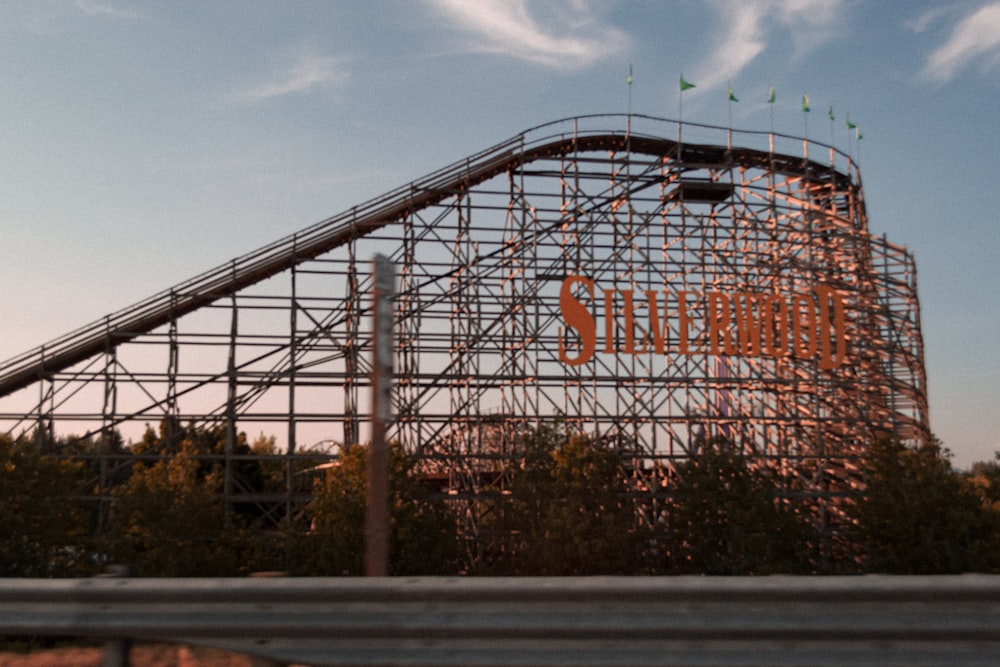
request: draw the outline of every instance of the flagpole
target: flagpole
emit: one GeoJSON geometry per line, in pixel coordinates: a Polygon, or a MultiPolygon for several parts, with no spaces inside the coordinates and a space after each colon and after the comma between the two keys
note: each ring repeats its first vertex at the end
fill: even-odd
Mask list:
{"type": "Polygon", "coordinates": [[[769,148],[772,155],[774,152],[774,113],[773,113],[776,96],[773,84],[770,88],[770,91],[768,100],[770,120],[769,148]]]}
{"type": "Polygon", "coordinates": [[[828,119],[830,120],[831,142],[831,146],[834,142],[834,120],[835,118],[833,110],[833,105],[831,100],[828,109],[828,119]]]}
{"type": "Polygon", "coordinates": [[[850,114],[848,113],[845,118],[845,127],[848,132],[848,154],[850,158],[853,154],[851,143],[851,130],[854,130],[857,137],[860,138],[860,132],[859,132],[856,124],[852,122],[850,118],[850,114]]]}
{"type": "Polygon", "coordinates": [[[683,116],[682,109],[684,86],[684,81],[683,74],[681,74],[680,81],[680,88],[678,100],[678,159],[680,159],[680,147],[682,143],[682,130],[683,116]]]}
{"type": "Polygon", "coordinates": [[[683,122],[682,104],[684,91],[695,87],[695,84],[690,83],[684,79],[683,73],[681,73],[679,81],[679,100],[678,123],[678,142],[679,148],[682,141],[682,130],[681,130],[683,122]]]}
{"type": "Polygon", "coordinates": [[[847,131],[848,147],[848,157],[853,160],[853,148],[851,138],[851,134],[850,130],[852,129],[851,124],[849,112],[845,118],[845,127],[847,131]]]}
{"type": "Polygon", "coordinates": [[[804,156],[808,161],[809,155],[809,151],[808,114],[811,110],[809,102],[808,93],[803,94],[801,109],[803,113],[804,125],[804,135],[803,142],[804,156]]]}
{"type": "Polygon", "coordinates": [[[630,62],[629,68],[629,72],[627,80],[627,100],[628,98],[627,107],[627,117],[626,138],[630,137],[630,133],[632,109],[632,94],[633,72],[633,67],[630,62]]]}
{"type": "Polygon", "coordinates": [[[830,161],[831,167],[835,167],[835,151],[834,146],[835,142],[834,133],[834,121],[835,119],[832,100],[830,100],[828,108],[828,118],[830,122],[830,135],[831,139],[830,144],[830,161]]]}
{"type": "Polygon", "coordinates": [[[732,104],[736,99],[732,91],[731,80],[727,86],[728,116],[728,122],[727,139],[728,149],[732,150],[732,104]]]}

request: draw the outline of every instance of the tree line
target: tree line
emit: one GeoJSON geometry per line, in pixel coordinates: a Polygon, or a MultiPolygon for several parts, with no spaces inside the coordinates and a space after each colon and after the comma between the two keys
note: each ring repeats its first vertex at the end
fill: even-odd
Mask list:
{"type": "MultiPolygon", "coordinates": [[[[648,575],[695,574],[716,575],[1000,572],[1000,460],[980,463],[966,473],[952,468],[946,451],[935,441],[913,449],[890,439],[873,444],[859,462],[858,489],[834,500],[796,492],[774,471],[756,464],[721,437],[703,442],[698,455],[676,464],[666,489],[639,491],[623,453],[555,423],[539,425],[526,434],[504,492],[459,499],[440,492],[420,472],[419,460],[396,445],[390,451],[390,570],[393,575],[648,575]],[[478,534],[472,537],[462,527],[469,514],[475,514],[478,534]]],[[[279,571],[298,576],[350,576],[362,574],[367,450],[359,445],[342,449],[337,463],[299,472],[310,500],[278,523],[257,505],[226,506],[224,461],[225,430],[188,427],[167,442],[162,425],[159,433],[150,428],[138,444],[75,442],[76,453],[108,451],[135,458],[129,465],[104,474],[109,498],[107,516],[95,517],[102,505],[93,501],[101,457],[53,456],[33,438],[0,437],[0,499],[0,577],[92,576],[115,564],[129,566],[137,576],[243,576],[256,571],[279,571]],[[166,456],[142,457],[150,451],[167,452],[166,456]]],[[[285,462],[275,457],[274,439],[262,437],[251,443],[240,433],[236,446],[240,484],[275,493],[286,490],[285,462]]]]}

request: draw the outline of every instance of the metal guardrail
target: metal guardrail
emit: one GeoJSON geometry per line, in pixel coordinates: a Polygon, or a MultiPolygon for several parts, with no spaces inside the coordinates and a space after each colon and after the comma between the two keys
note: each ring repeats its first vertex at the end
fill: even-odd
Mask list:
{"type": "Polygon", "coordinates": [[[660,578],[355,578],[0,580],[0,633],[161,640],[213,646],[306,665],[528,665],[855,666],[1000,665],[1000,575],[963,575],[935,577],[864,577],[660,578]]]}

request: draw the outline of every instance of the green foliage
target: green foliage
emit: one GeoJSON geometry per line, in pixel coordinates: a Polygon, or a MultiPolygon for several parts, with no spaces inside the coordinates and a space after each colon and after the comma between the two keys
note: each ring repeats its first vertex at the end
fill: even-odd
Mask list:
{"type": "Polygon", "coordinates": [[[1000,453],[996,453],[994,461],[975,463],[971,469],[969,475],[969,481],[981,499],[984,507],[996,513],[1000,513],[1000,453]]]}
{"type": "MultiPolygon", "coordinates": [[[[364,563],[364,529],[368,447],[354,446],[344,449],[338,463],[330,467],[315,485],[313,499],[306,512],[311,523],[309,531],[294,535],[290,568],[294,574],[319,576],[340,575],[361,575],[364,563]]],[[[457,568],[458,552],[455,520],[441,500],[434,499],[420,481],[416,469],[416,460],[396,444],[390,446],[390,575],[454,574],[457,568]]]]}
{"type": "MultiPolygon", "coordinates": [[[[659,496],[656,529],[645,527],[650,499],[638,499],[626,447],[600,444],[557,424],[542,424],[524,434],[504,492],[472,500],[434,494],[420,474],[417,460],[395,444],[390,449],[390,572],[399,575],[463,573],[458,509],[476,515],[476,574],[545,575],[648,574],[753,574],[829,572],[848,563],[852,571],[927,574],[971,571],[1000,572],[1000,460],[977,464],[968,474],[954,471],[938,443],[912,449],[890,440],[872,445],[862,463],[865,484],[850,501],[794,499],[776,476],[718,440],[706,442],[702,452],[673,468],[668,503],[659,496]],[[817,518],[826,509],[849,529],[824,533],[817,518]]],[[[244,434],[228,434],[224,427],[198,428],[165,422],[127,449],[115,433],[93,438],[0,440],[0,494],[6,510],[0,520],[0,576],[76,576],[96,573],[109,561],[132,566],[138,576],[238,576],[261,570],[284,570],[297,575],[359,575],[363,569],[367,447],[344,448],[340,460],[320,470],[305,468],[311,463],[276,460],[275,440],[262,435],[249,445],[244,434]],[[312,490],[312,501],[281,527],[273,525],[273,502],[226,504],[224,455],[228,441],[239,458],[229,461],[235,492],[285,495],[288,470],[298,471],[294,491],[312,490]],[[87,493],[110,489],[113,498],[99,543],[93,533],[99,504],[81,500],[87,493]],[[48,452],[113,455],[115,466],[95,456],[77,464],[48,452]]]]}
{"type": "Polygon", "coordinates": [[[262,432],[250,445],[247,452],[261,458],[256,461],[256,471],[253,477],[257,481],[259,490],[269,490],[280,491],[286,488],[286,462],[272,457],[278,454],[275,436],[266,436],[262,432]]]}
{"type": "Polygon", "coordinates": [[[648,535],[639,527],[636,503],[627,495],[621,456],[618,452],[598,445],[585,436],[569,433],[557,426],[541,424],[525,439],[523,459],[513,478],[510,496],[501,503],[499,525],[505,545],[505,557],[490,565],[489,572],[494,574],[549,575],[639,574],[645,572],[644,553],[648,535]]]}
{"type": "Polygon", "coordinates": [[[81,486],[86,482],[82,465],[41,454],[33,439],[11,439],[0,435],[0,499],[4,505],[0,517],[0,577],[40,577],[69,576],[89,573],[93,568],[92,554],[88,546],[90,518],[79,500],[81,486]]]}
{"type": "Polygon", "coordinates": [[[200,437],[184,439],[175,455],[148,464],[137,461],[130,479],[115,490],[111,521],[105,540],[107,554],[114,562],[134,567],[138,576],[236,576],[255,569],[254,544],[247,530],[236,517],[227,518],[222,491],[224,470],[219,466],[200,460],[197,455],[205,450],[205,436],[203,432],[200,437]]]}
{"type": "Polygon", "coordinates": [[[199,474],[199,463],[193,456],[192,446],[188,444],[174,457],[149,465],[137,464],[130,480],[116,490],[111,523],[106,539],[108,554],[114,562],[133,566],[138,576],[186,577],[237,574],[240,566],[227,557],[218,537],[224,530],[225,514],[221,491],[222,479],[218,471],[211,471],[207,475],[199,474]]]}
{"type": "Polygon", "coordinates": [[[938,443],[933,442],[918,448],[907,448],[898,441],[882,440],[873,445],[866,454],[863,466],[867,488],[856,500],[852,513],[857,523],[859,543],[867,551],[870,571],[900,574],[935,574],[971,571],[996,571],[998,564],[998,514],[983,506],[983,501],[967,478],[954,471],[938,443]]]}
{"type": "Polygon", "coordinates": [[[779,498],[777,485],[769,472],[751,467],[745,457],[722,440],[709,440],[698,455],[677,466],[672,502],[669,506],[663,541],[665,548],[663,567],[666,573],[679,574],[740,575],[808,572],[810,568],[809,552],[813,537],[809,523],[789,501],[779,498]]]}
{"type": "Polygon", "coordinates": [[[327,470],[322,480],[318,480],[313,491],[313,498],[306,511],[312,525],[308,533],[298,536],[294,542],[296,559],[292,564],[294,574],[314,575],[360,575],[363,571],[363,558],[367,450],[359,446],[344,449],[338,463],[327,470]]]}

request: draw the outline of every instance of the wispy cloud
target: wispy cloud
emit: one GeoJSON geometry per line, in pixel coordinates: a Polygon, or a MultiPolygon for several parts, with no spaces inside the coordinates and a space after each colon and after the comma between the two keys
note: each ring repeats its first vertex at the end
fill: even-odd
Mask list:
{"type": "Polygon", "coordinates": [[[712,5],[722,24],[708,56],[690,74],[698,79],[700,90],[706,90],[722,84],[728,79],[734,78],[765,50],[778,34],[786,32],[790,35],[796,57],[801,57],[837,36],[843,9],[842,0],[745,0],[739,3],[728,0],[715,0],[712,5]]]}
{"type": "Polygon", "coordinates": [[[954,11],[954,7],[947,5],[941,5],[923,12],[918,16],[904,22],[904,27],[916,33],[924,33],[931,25],[954,11]]]}
{"type": "Polygon", "coordinates": [[[0,23],[0,32],[15,32],[36,35],[56,35],[66,33],[78,26],[81,15],[95,19],[114,20],[130,20],[147,19],[146,15],[131,7],[125,7],[120,4],[105,0],[35,0],[27,3],[6,3],[2,5],[3,19],[0,23]]]}
{"type": "MultiPolygon", "coordinates": [[[[956,23],[947,41],[931,53],[922,72],[923,76],[941,82],[949,81],[962,70],[977,63],[985,70],[1000,65],[1000,2],[995,2],[981,7],[967,15],[956,23]]],[[[926,21],[909,25],[919,32],[926,28],[926,21]]]]}
{"type": "Polygon", "coordinates": [[[349,76],[344,59],[315,53],[305,53],[297,56],[291,63],[277,68],[260,83],[240,90],[232,96],[238,102],[249,104],[276,97],[304,92],[317,87],[339,83],[346,80],[349,76]]]}
{"type": "Polygon", "coordinates": [[[75,7],[80,11],[89,15],[120,19],[138,19],[142,17],[140,13],[130,8],[123,8],[105,0],[75,0],[75,7]]]}
{"type": "Polygon", "coordinates": [[[487,0],[473,2],[466,0],[429,0],[427,1],[469,37],[462,47],[471,52],[492,53],[525,60],[558,69],[576,69],[583,68],[623,50],[629,41],[623,30],[601,22],[587,0],[487,0]],[[539,16],[543,13],[549,20],[544,20],[539,16]]]}
{"type": "Polygon", "coordinates": [[[758,3],[751,2],[741,3],[732,3],[725,2],[715,4],[723,20],[722,30],[708,59],[700,65],[697,71],[690,73],[698,79],[698,84],[703,90],[723,83],[728,79],[735,77],[766,48],[766,34],[764,16],[758,3]]]}

